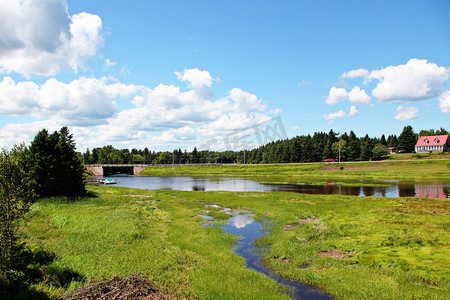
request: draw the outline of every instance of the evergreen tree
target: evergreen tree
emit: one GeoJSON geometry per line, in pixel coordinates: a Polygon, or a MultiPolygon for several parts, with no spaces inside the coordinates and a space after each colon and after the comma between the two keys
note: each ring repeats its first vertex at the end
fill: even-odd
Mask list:
{"type": "Polygon", "coordinates": [[[402,132],[398,138],[398,145],[399,151],[404,151],[402,152],[410,153],[414,151],[417,140],[416,135],[415,135],[412,127],[408,125],[409,126],[405,126],[402,132]]]}
{"type": "Polygon", "coordinates": [[[387,142],[384,134],[383,133],[380,139],[380,144],[386,146],[387,146],[387,142]]]}
{"type": "Polygon", "coordinates": [[[61,196],[75,197],[85,194],[85,188],[83,180],[84,165],[75,150],[75,144],[67,127],[63,127],[60,131],[49,135],[47,130],[43,129],[36,135],[27,152],[25,164],[30,177],[36,184],[36,192],[40,197],[61,196]]]}
{"type": "Polygon", "coordinates": [[[301,161],[302,153],[301,143],[300,142],[298,137],[297,137],[293,139],[292,146],[290,162],[293,163],[297,163],[301,161]]]}
{"type": "Polygon", "coordinates": [[[366,134],[366,138],[363,139],[362,147],[361,151],[361,155],[360,159],[363,161],[368,161],[372,159],[373,155],[373,146],[372,141],[368,137],[366,134]]]}
{"type": "Polygon", "coordinates": [[[348,160],[350,161],[354,161],[359,160],[359,159],[361,155],[361,148],[359,139],[358,139],[353,131],[351,131],[349,135],[348,148],[348,160]]]}

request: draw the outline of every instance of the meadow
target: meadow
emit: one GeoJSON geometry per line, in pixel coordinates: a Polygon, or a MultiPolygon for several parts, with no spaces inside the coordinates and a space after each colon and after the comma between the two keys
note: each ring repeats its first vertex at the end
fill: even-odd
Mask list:
{"type": "Polygon", "coordinates": [[[229,216],[212,207],[206,213],[204,204],[215,204],[237,210],[251,210],[259,220],[264,220],[269,233],[257,241],[257,245],[265,248],[262,257],[264,263],[284,277],[318,287],[339,299],[445,299],[450,291],[450,267],[449,200],[421,198],[387,198],[322,195],[304,195],[291,193],[151,191],[116,187],[88,186],[90,196],[73,203],[62,198],[43,199],[34,204],[21,228],[22,239],[36,249],[44,249],[54,257],[47,266],[40,266],[41,270],[47,271],[48,278],[33,285],[34,289],[42,291],[52,299],[66,295],[79,286],[108,279],[115,275],[122,276],[139,273],[149,278],[155,287],[176,299],[289,299],[283,286],[245,266],[244,259],[234,254],[233,247],[238,238],[224,233],[219,226],[202,226],[203,219],[198,214],[210,214],[220,225],[229,216]],[[52,273],[47,270],[60,270],[52,273]]]}
{"type": "Polygon", "coordinates": [[[318,180],[334,179],[335,180],[357,180],[364,179],[369,180],[373,179],[388,180],[447,180],[450,169],[450,160],[433,160],[422,159],[405,161],[399,160],[372,162],[323,163],[281,164],[259,164],[255,165],[251,164],[209,165],[164,165],[150,166],[140,173],[141,176],[224,176],[248,178],[261,181],[267,180],[283,182],[292,182],[311,179],[318,180]]]}

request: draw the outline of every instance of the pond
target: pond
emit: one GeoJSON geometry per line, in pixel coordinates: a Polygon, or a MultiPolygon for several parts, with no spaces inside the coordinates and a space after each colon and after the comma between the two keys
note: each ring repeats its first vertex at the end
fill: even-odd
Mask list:
{"type": "Polygon", "coordinates": [[[414,196],[446,199],[450,198],[450,182],[438,181],[373,181],[365,180],[331,181],[323,182],[313,181],[284,184],[278,184],[267,182],[259,182],[247,179],[222,177],[206,177],[202,178],[186,177],[138,177],[130,175],[120,174],[111,176],[117,181],[117,186],[155,190],[160,189],[190,191],[230,191],[251,192],[284,191],[308,194],[328,194],[362,196],[393,197],[410,197],[414,196]]]}

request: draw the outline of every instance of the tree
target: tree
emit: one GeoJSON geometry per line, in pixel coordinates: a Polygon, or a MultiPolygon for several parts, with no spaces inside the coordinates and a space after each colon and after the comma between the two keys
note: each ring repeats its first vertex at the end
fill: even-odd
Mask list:
{"type": "Polygon", "coordinates": [[[295,139],[294,137],[292,144],[292,148],[290,162],[293,163],[297,163],[301,161],[302,153],[302,149],[300,141],[298,137],[296,137],[295,139]]]}
{"type": "Polygon", "coordinates": [[[0,265],[2,270],[8,270],[10,266],[11,256],[16,248],[16,236],[17,222],[28,210],[30,204],[34,201],[35,197],[33,190],[33,184],[27,177],[25,171],[20,163],[19,156],[19,152],[24,151],[23,147],[17,148],[10,152],[3,150],[0,154],[0,250],[1,258],[0,265]]]}
{"type": "Polygon", "coordinates": [[[340,161],[345,161],[347,160],[347,156],[348,150],[347,143],[345,140],[341,139],[337,142],[333,143],[332,148],[333,153],[335,158],[339,159],[340,157],[340,161]]]}
{"type": "Polygon", "coordinates": [[[389,154],[389,150],[388,149],[385,145],[379,144],[374,147],[372,153],[373,151],[373,160],[379,160],[383,158],[383,157],[388,155],[389,154]]]}
{"type": "Polygon", "coordinates": [[[372,142],[368,137],[366,134],[366,138],[364,138],[362,146],[361,155],[360,159],[363,161],[368,161],[372,159],[373,157],[373,147],[372,142]]]}
{"type": "Polygon", "coordinates": [[[441,127],[440,129],[435,131],[434,129],[426,130],[422,130],[420,131],[419,136],[424,136],[441,135],[448,135],[449,133],[450,132],[441,127]]]}
{"type": "Polygon", "coordinates": [[[63,127],[59,132],[56,131],[49,135],[47,130],[43,129],[36,135],[27,152],[24,164],[27,172],[30,177],[36,184],[36,193],[41,197],[64,196],[73,197],[82,196],[85,192],[85,187],[83,181],[83,173],[85,168],[75,150],[75,144],[67,127],[63,127]]]}
{"type": "Polygon", "coordinates": [[[349,135],[348,146],[348,160],[350,161],[354,161],[359,160],[359,159],[361,155],[361,151],[360,140],[358,139],[353,131],[351,131],[349,135]]]}
{"type": "Polygon", "coordinates": [[[417,140],[412,127],[408,125],[409,126],[405,126],[402,132],[398,138],[398,145],[399,151],[410,153],[414,151],[417,140]]]}

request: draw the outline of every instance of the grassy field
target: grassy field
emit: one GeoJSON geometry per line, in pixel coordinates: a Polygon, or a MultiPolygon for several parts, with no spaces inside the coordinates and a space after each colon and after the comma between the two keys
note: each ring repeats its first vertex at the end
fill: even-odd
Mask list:
{"type": "Polygon", "coordinates": [[[359,163],[319,163],[255,165],[183,165],[151,166],[145,169],[140,175],[143,176],[224,176],[245,177],[263,181],[269,179],[272,181],[287,182],[293,182],[308,179],[315,179],[319,180],[328,179],[346,180],[357,179],[383,179],[424,180],[428,179],[432,180],[447,179],[450,171],[450,160],[445,159],[443,160],[423,160],[401,161],[390,161],[359,163]]]}
{"type": "MultiPolygon", "coordinates": [[[[28,244],[45,250],[55,255],[48,268],[67,275],[65,281],[50,278],[44,282],[36,283],[35,288],[43,291],[55,298],[76,287],[97,280],[107,279],[114,275],[123,276],[138,272],[150,278],[156,287],[176,298],[217,299],[289,299],[283,292],[284,288],[265,276],[246,268],[244,260],[233,253],[233,246],[238,238],[224,234],[220,227],[201,227],[202,219],[197,215],[206,213],[204,203],[215,204],[237,210],[244,209],[252,211],[259,219],[271,220],[267,224],[270,233],[256,242],[260,246],[270,246],[263,256],[264,262],[278,273],[288,278],[316,286],[340,299],[445,299],[450,291],[450,211],[449,200],[410,198],[386,198],[325,195],[306,195],[282,193],[150,191],[115,187],[88,186],[91,196],[76,202],[68,202],[61,198],[41,200],[34,204],[21,230],[21,234],[28,244]]],[[[226,215],[213,209],[209,214],[222,222],[226,215]]]]}

